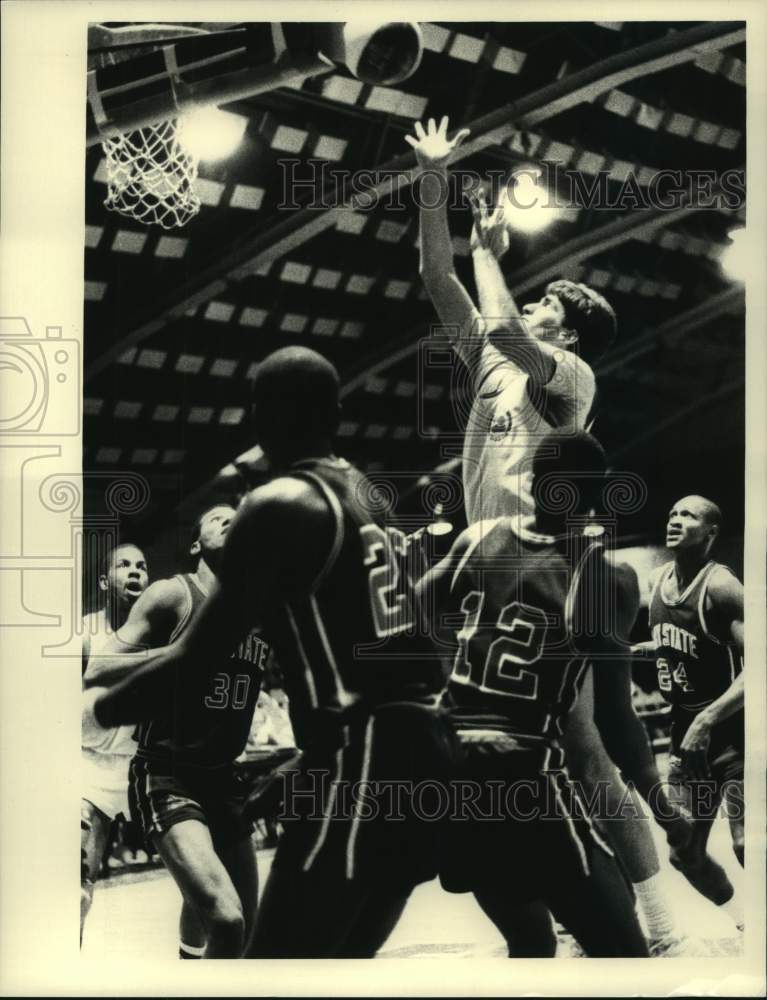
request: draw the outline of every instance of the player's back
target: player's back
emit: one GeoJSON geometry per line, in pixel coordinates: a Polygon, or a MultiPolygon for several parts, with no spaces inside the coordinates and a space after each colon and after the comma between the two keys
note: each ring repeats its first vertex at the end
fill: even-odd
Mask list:
{"type": "MultiPolygon", "coordinates": [[[[503,518],[474,525],[478,541],[455,572],[448,611],[460,614],[462,624],[457,634],[458,646],[448,687],[452,721],[460,733],[496,731],[513,736],[525,746],[556,747],[565,718],[576,698],[586,665],[582,646],[573,642],[574,617],[581,619],[586,590],[581,583],[589,575],[588,566],[601,566],[604,552],[601,543],[573,537],[567,556],[558,549],[552,537],[524,529],[519,518],[503,518]]],[[[547,752],[545,762],[553,766],[557,762],[547,752]]]]}
{"type": "Polygon", "coordinates": [[[332,518],[334,538],[327,562],[308,596],[281,607],[266,626],[284,673],[297,740],[301,745],[312,714],[320,710],[340,711],[356,703],[364,708],[397,701],[433,703],[443,685],[442,673],[421,623],[420,610],[408,566],[406,538],[400,530],[385,524],[372,486],[363,474],[342,459],[310,459],[292,465],[289,475],[310,482],[326,502],[332,518]]]}
{"type": "Polygon", "coordinates": [[[546,386],[534,385],[530,376],[505,359],[495,348],[486,347],[475,396],[469,413],[463,445],[462,472],[468,522],[534,512],[531,484],[530,465],[533,453],[543,437],[552,432],[566,432],[584,427],[594,402],[595,388],[594,375],[588,365],[570,351],[560,351],[557,373],[546,386]]]}

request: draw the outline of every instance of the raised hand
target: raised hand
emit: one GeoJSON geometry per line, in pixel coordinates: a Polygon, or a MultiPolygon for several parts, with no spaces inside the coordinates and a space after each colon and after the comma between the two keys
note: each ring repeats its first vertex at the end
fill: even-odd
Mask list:
{"type": "Polygon", "coordinates": [[[471,132],[467,129],[461,129],[452,139],[448,139],[447,132],[449,122],[447,116],[443,116],[438,128],[433,117],[428,120],[426,130],[420,122],[414,124],[415,137],[409,135],[405,136],[405,140],[414,150],[418,164],[423,169],[444,169],[448,164],[454,151],[471,132]]]}
{"type": "Polygon", "coordinates": [[[510,242],[503,209],[503,203],[501,198],[492,214],[490,214],[484,191],[481,187],[478,194],[470,193],[470,201],[474,222],[471,235],[471,246],[472,252],[478,247],[491,251],[496,259],[500,259],[508,250],[510,242]]]}

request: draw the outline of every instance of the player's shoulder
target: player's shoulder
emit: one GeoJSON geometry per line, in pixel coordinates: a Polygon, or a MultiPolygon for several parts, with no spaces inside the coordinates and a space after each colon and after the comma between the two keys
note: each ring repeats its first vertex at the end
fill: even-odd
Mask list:
{"type": "Polygon", "coordinates": [[[84,634],[94,633],[105,629],[106,625],[106,614],[104,608],[84,615],[82,620],[83,624],[83,630],[84,634]]]}
{"type": "Polygon", "coordinates": [[[236,521],[238,531],[247,534],[255,533],[260,540],[267,541],[271,538],[275,542],[289,534],[295,538],[313,533],[330,522],[332,514],[327,502],[315,485],[308,480],[284,474],[249,493],[240,504],[236,521]]]}
{"type": "Polygon", "coordinates": [[[176,608],[186,597],[187,591],[180,577],[175,576],[158,580],[150,584],[139,599],[143,607],[151,606],[156,609],[169,609],[176,608]]]}
{"type": "Polygon", "coordinates": [[[306,479],[297,476],[283,475],[250,492],[243,501],[237,513],[246,516],[267,516],[287,513],[297,517],[303,514],[314,514],[327,511],[327,506],[316,486],[306,479]]]}
{"type": "Polygon", "coordinates": [[[648,584],[651,594],[666,574],[672,565],[672,561],[666,561],[655,567],[651,570],[648,579],[648,584]]]}
{"type": "Polygon", "coordinates": [[[733,570],[727,565],[715,562],[707,578],[707,590],[708,596],[713,602],[725,604],[742,598],[743,585],[733,570]]]}

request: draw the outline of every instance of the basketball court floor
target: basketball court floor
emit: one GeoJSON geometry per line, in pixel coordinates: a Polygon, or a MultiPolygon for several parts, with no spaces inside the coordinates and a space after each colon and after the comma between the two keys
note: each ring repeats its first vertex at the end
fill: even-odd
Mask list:
{"type": "MultiPolygon", "coordinates": [[[[98,882],[85,933],[82,958],[154,961],[178,954],[177,924],[180,907],[180,895],[169,875],[162,870],[115,876],[98,882]]],[[[505,957],[506,951],[502,938],[469,894],[455,895],[444,892],[436,880],[419,887],[413,894],[400,922],[377,957],[382,958],[435,958],[444,956],[474,958],[505,957]]],[[[663,876],[680,930],[693,939],[695,957],[718,957],[739,955],[741,947],[740,936],[729,917],[695,892],[680,874],[665,862],[667,852],[662,834],[655,828],[657,846],[663,863],[663,876]]],[[[719,817],[713,827],[710,843],[711,854],[723,865],[737,892],[742,890],[743,873],[730,849],[728,823],[719,817]]],[[[259,873],[262,887],[272,862],[273,850],[259,851],[259,873]]],[[[557,957],[570,957],[572,940],[562,934],[557,957]]]]}

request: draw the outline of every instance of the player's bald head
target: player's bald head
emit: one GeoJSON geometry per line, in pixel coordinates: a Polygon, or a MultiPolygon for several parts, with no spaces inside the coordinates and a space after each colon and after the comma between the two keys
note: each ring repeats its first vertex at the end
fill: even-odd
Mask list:
{"type": "Polygon", "coordinates": [[[689,509],[711,526],[720,527],[722,523],[722,514],[721,510],[716,503],[700,495],[689,495],[677,501],[672,509],[689,509]]]}
{"type": "Polygon", "coordinates": [[[253,383],[253,420],[257,440],[269,458],[281,457],[286,451],[300,457],[300,450],[333,437],[337,428],[339,413],[339,376],[334,366],[318,352],[305,347],[291,346],[279,350],[266,357],[258,367],[253,383]]]}

